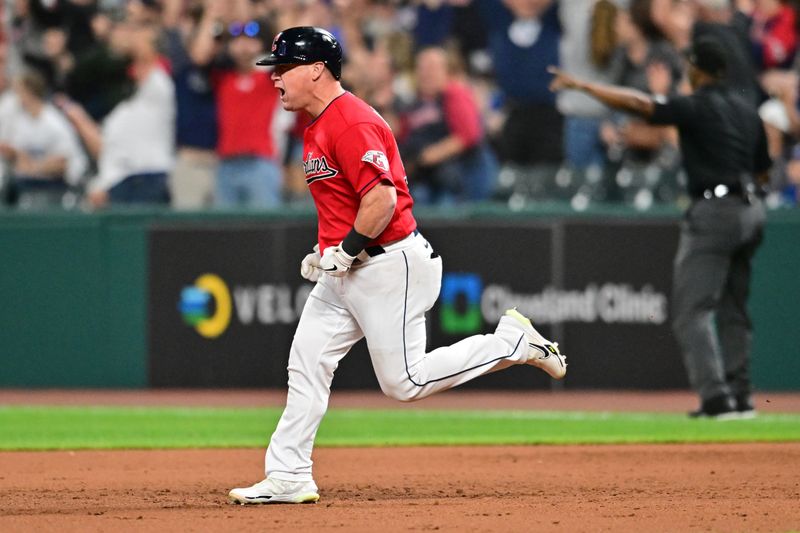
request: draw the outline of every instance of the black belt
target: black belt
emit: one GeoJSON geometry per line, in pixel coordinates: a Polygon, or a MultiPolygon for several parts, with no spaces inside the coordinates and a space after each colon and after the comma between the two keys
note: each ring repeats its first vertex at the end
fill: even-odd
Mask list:
{"type": "MultiPolygon", "coordinates": [[[[367,246],[364,250],[370,257],[374,257],[386,253],[386,251],[383,246],[379,245],[374,245],[372,246],[367,246]]],[[[399,242],[412,235],[419,235],[419,232],[416,228],[414,231],[405,237],[394,242],[399,242]]]]}
{"type": "Polygon", "coordinates": [[[711,186],[702,190],[696,190],[692,195],[693,198],[698,200],[707,199],[719,199],[731,197],[743,199],[747,199],[749,191],[744,188],[739,182],[734,184],[719,184],[711,186]]]}

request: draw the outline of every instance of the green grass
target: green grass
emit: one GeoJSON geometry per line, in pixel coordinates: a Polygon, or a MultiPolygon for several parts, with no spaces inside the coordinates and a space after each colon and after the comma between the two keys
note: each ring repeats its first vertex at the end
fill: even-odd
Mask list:
{"type": "MultiPolygon", "coordinates": [[[[757,419],[728,421],[690,420],[678,414],[518,411],[352,410],[332,409],[326,416],[317,438],[317,446],[389,446],[412,445],[645,443],[800,441],[800,414],[761,414],[757,419]]],[[[264,447],[280,416],[280,410],[272,408],[256,409],[86,407],[0,407],[0,449],[5,450],[264,447]]]]}

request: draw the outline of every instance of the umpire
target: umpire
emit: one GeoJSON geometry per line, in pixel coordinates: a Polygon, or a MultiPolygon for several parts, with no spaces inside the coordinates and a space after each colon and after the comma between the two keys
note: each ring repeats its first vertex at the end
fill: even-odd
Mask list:
{"type": "Polygon", "coordinates": [[[640,115],[653,124],[678,126],[684,167],[688,176],[688,189],[692,202],[682,222],[679,244],[674,263],[673,301],[673,327],[682,351],[690,382],[700,396],[701,404],[690,416],[720,418],[754,416],[748,367],[751,342],[751,325],[746,308],[751,272],[751,260],[762,238],[766,210],[755,193],[758,184],[765,183],[770,164],[764,128],[754,106],[725,84],[725,51],[718,42],[707,38],[697,40],[687,52],[688,76],[694,94],[661,99],[628,88],[598,84],[578,79],[552,67],[551,90],[575,89],[592,96],[610,107],[640,115]]]}

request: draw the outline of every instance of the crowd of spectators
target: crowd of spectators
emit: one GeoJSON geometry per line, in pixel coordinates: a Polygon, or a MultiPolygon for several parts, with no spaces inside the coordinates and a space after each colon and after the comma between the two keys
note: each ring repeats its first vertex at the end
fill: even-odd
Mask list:
{"type": "Polygon", "coordinates": [[[567,201],[577,210],[598,202],[621,202],[642,209],[685,201],[680,153],[675,131],[616,114],[581,93],[550,93],[547,66],[555,65],[580,76],[639,89],[658,97],[688,91],[682,52],[696,36],[711,35],[724,43],[728,54],[728,79],[758,108],[767,127],[774,164],[768,206],[796,205],[800,192],[800,115],[798,111],[798,16],[791,0],[8,0],[1,3],[0,54],[0,205],[10,208],[75,207],[93,208],[129,204],[170,205],[176,209],[267,208],[310,202],[302,168],[302,132],[308,120],[283,111],[267,70],[254,65],[280,29],[300,25],[324,26],[336,35],[345,50],[343,85],[378,109],[397,135],[415,202],[426,205],[449,205],[485,201],[505,202],[513,208],[551,200],[567,201]]]}

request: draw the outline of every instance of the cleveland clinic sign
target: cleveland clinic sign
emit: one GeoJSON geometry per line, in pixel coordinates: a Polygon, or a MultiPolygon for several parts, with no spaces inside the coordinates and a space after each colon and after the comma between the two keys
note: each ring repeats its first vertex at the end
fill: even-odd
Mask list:
{"type": "Polygon", "coordinates": [[[499,285],[486,285],[481,298],[481,313],[487,322],[495,322],[505,309],[516,306],[521,313],[527,316],[535,317],[538,323],[580,322],[585,323],[651,324],[658,325],[665,323],[668,318],[668,299],[666,295],[653,289],[651,285],[645,285],[638,290],[627,284],[613,283],[591,284],[580,290],[565,290],[548,287],[540,292],[532,293],[516,292],[507,287],[499,285]]]}

